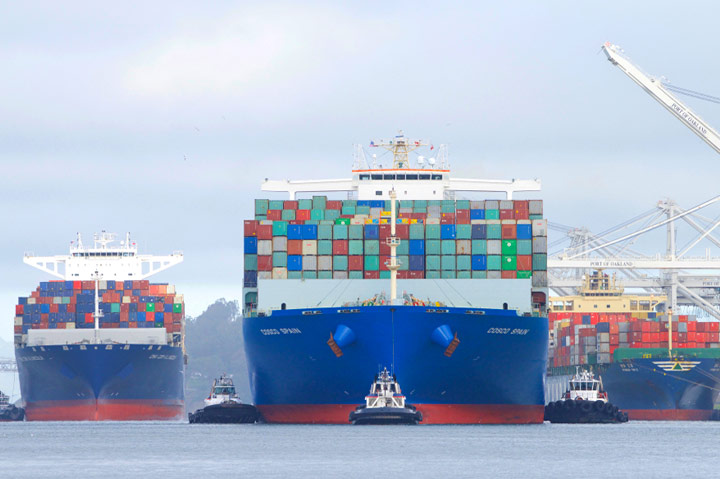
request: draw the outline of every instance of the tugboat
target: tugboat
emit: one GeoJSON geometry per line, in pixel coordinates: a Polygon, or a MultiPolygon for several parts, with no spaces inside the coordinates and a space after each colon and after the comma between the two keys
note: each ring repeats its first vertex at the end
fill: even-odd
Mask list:
{"type": "Polygon", "coordinates": [[[25,411],[23,408],[19,408],[9,402],[9,396],[8,396],[0,391],[0,421],[22,421],[25,416],[25,411]]]}
{"type": "Polygon", "coordinates": [[[548,404],[545,408],[545,420],[555,423],[568,423],[579,424],[622,423],[628,421],[628,415],[609,402],[607,393],[604,389],[601,380],[595,379],[594,375],[588,371],[576,369],[576,374],[571,378],[569,388],[560,400],[548,404]]]}
{"type": "Polygon", "coordinates": [[[231,378],[223,374],[219,379],[215,379],[209,397],[204,400],[205,404],[204,408],[188,414],[189,423],[211,423],[220,424],[243,423],[255,423],[258,419],[258,413],[256,407],[251,405],[242,403],[238,398],[234,384],[231,378]]]}
{"type": "Polygon", "coordinates": [[[356,425],[418,424],[422,419],[422,414],[413,406],[405,403],[405,397],[402,393],[394,375],[392,377],[385,367],[382,372],[376,376],[369,393],[365,398],[366,404],[359,407],[349,415],[349,421],[356,425]]]}

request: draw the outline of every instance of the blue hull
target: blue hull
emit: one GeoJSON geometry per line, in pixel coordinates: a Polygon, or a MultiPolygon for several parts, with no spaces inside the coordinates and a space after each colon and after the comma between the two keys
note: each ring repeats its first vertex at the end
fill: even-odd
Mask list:
{"type": "Polygon", "coordinates": [[[22,395],[28,420],[152,420],[179,419],[184,416],[184,363],[182,349],[174,346],[132,345],[91,345],[37,346],[15,349],[22,395]]]}
{"type": "Polygon", "coordinates": [[[422,412],[425,423],[539,423],[543,421],[544,399],[544,383],[547,361],[547,318],[519,317],[514,311],[404,306],[373,306],[369,307],[273,311],[272,316],[244,318],[243,330],[253,399],[268,422],[347,423],[349,412],[362,403],[375,373],[383,367],[393,368],[408,402],[422,412]],[[339,352],[328,343],[332,333],[339,352]],[[455,334],[459,341],[454,349],[450,344],[455,334]]]}
{"type": "Polygon", "coordinates": [[[674,361],[646,358],[634,358],[611,364],[601,376],[605,388],[608,392],[610,401],[628,414],[630,419],[651,420],[706,420],[710,418],[720,385],[720,361],[708,358],[697,358],[687,360],[682,368],[673,369],[674,361]]]}

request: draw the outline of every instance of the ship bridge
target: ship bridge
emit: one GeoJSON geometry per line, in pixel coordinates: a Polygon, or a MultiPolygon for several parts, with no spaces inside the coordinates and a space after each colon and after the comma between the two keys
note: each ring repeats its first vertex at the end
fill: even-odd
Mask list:
{"type": "Polygon", "coordinates": [[[262,191],[279,192],[288,192],[290,200],[295,200],[298,194],[310,193],[346,192],[360,200],[389,200],[391,191],[395,190],[398,200],[439,200],[453,198],[456,192],[492,192],[505,194],[505,199],[512,200],[514,192],[538,191],[542,188],[540,180],[506,180],[451,178],[446,145],[440,145],[436,156],[427,157],[417,154],[413,165],[409,155],[422,147],[430,146],[430,155],[434,151],[435,147],[422,140],[410,140],[401,133],[389,140],[377,140],[370,143],[370,148],[382,148],[392,154],[392,165],[385,168],[376,154],[371,155],[372,160],[369,164],[362,146],[356,146],[355,161],[351,178],[316,180],[266,180],[261,187],[262,191]]]}

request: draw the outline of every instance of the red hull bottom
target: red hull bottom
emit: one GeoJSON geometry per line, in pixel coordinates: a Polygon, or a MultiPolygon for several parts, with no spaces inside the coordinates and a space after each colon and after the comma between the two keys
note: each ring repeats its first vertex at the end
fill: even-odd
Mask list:
{"type": "MultiPolygon", "coordinates": [[[[424,415],[421,424],[539,424],[543,422],[544,412],[544,405],[476,405],[454,404],[413,404],[424,415]]],[[[267,423],[323,424],[349,424],[349,413],[356,409],[356,405],[340,405],[336,404],[314,405],[261,405],[257,407],[267,423]]]]}
{"type": "Polygon", "coordinates": [[[117,421],[176,420],[182,418],[184,413],[184,407],[183,403],[170,404],[166,401],[138,400],[115,400],[111,401],[45,401],[26,404],[26,420],[31,421],[117,421]]]}
{"type": "Polygon", "coordinates": [[[711,419],[712,410],[682,409],[628,409],[623,411],[627,413],[630,420],[648,420],[671,421],[706,421],[711,419]]]}

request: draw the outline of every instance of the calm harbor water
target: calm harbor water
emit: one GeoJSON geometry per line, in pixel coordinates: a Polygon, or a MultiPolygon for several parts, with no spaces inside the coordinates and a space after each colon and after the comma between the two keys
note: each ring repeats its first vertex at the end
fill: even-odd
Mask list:
{"type": "Polygon", "coordinates": [[[0,475],[9,478],[105,478],[152,477],[157,478],[216,477],[491,477],[554,478],[603,477],[718,477],[720,465],[716,459],[720,434],[720,422],[632,422],[622,425],[445,426],[324,426],[248,425],[197,425],[147,422],[143,423],[0,423],[0,475]]]}

